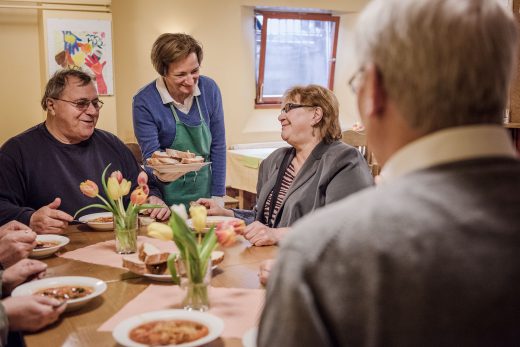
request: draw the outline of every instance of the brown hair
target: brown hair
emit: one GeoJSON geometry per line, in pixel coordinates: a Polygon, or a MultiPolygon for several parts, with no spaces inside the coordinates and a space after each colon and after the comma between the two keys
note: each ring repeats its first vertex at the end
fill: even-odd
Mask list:
{"type": "Polygon", "coordinates": [[[327,143],[331,143],[342,138],[341,128],[339,122],[339,104],[337,99],[333,92],[328,89],[318,85],[312,85],[305,86],[296,86],[291,88],[284,93],[283,101],[295,101],[299,99],[300,104],[310,105],[321,108],[323,113],[322,119],[313,126],[318,129],[320,133],[320,137],[327,143]]]}
{"type": "Polygon", "coordinates": [[[93,82],[92,76],[78,68],[67,68],[56,71],[47,83],[44,94],[41,100],[41,105],[44,111],[48,110],[47,109],[47,99],[52,98],[56,99],[61,97],[61,95],[68,83],[68,79],[71,77],[75,77],[81,81],[81,86],[84,86],[88,84],[93,82]]]}
{"type": "Polygon", "coordinates": [[[192,53],[196,54],[199,64],[201,64],[203,56],[203,53],[201,44],[189,35],[181,33],[166,33],[159,36],[154,43],[151,52],[151,60],[155,69],[161,76],[165,76],[168,72],[168,68],[171,63],[185,58],[192,53]]]}

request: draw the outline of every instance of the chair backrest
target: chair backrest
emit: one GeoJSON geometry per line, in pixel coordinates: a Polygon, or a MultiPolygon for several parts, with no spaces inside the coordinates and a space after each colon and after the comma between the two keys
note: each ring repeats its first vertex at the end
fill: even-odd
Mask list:
{"type": "Polygon", "coordinates": [[[143,165],[143,159],[141,149],[138,143],[132,143],[134,142],[130,143],[125,143],[126,145],[130,150],[134,156],[139,165],[143,165]]]}
{"type": "Polygon", "coordinates": [[[373,176],[379,175],[380,168],[372,153],[369,149],[367,145],[366,137],[365,133],[349,129],[342,133],[342,141],[358,149],[366,160],[371,170],[373,176]]]}
{"type": "Polygon", "coordinates": [[[370,164],[370,153],[367,148],[367,143],[365,133],[356,131],[349,129],[342,133],[342,141],[358,149],[366,159],[368,164],[370,164]]]}

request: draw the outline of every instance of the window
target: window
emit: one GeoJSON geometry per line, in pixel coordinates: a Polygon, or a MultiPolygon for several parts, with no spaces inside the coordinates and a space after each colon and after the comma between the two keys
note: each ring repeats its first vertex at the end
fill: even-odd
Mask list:
{"type": "Polygon", "coordinates": [[[279,106],[284,91],[295,85],[318,84],[332,89],[333,84],[337,41],[339,22],[339,17],[320,13],[305,13],[262,11],[255,11],[256,58],[256,78],[257,84],[256,103],[258,107],[273,105],[279,106]]]}

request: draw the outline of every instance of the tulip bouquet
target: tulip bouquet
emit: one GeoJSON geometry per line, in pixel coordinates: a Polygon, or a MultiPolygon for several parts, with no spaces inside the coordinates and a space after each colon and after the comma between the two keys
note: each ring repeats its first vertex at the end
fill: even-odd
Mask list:
{"type": "MultiPolygon", "coordinates": [[[[160,223],[151,223],[148,227],[148,236],[164,240],[173,240],[180,252],[171,254],[168,260],[168,268],[175,284],[181,284],[181,274],[185,273],[185,285],[187,289],[187,293],[184,303],[184,309],[206,311],[209,307],[209,301],[207,291],[211,267],[211,254],[218,244],[225,246],[232,246],[236,241],[236,235],[234,226],[227,223],[220,223],[215,230],[214,226],[201,238],[197,238],[196,234],[188,228],[186,221],[188,216],[184,204],[172,206],[172,213],[168,225],[160,223]]],[[[189,209],[195,231],[201,233],[206,227],[207,210],[204,206],[194,205],[189,209]]]]}
{"type": "Polygon", "coordinates": [[[114,227],[116,235],[116,251],[119,253],[134,253],[137,249],[137,216],[139,211],[143,209],[156,208],[161,206],[149,204],[145,204],[149,194],[148,179],[147,175],[143,170],[138,177],[138,187],[130,194],[130,202],[125,209],[122,198],[130,193],[131,186],[131,182],[123,178],[121,171],[113,171],[107,181],[105,178],[107,171],[111,164],[104,169],[101,180],[106,197],[99,195],[99,189],[96,183],[90,180],[86,180],[80,184],[80,189],[83,194],[92,198],[99,198],[103,204],[92,204],[82,208],[76,212],[74,218],[83,211],[90,208],[99,208],[113,213],[114,227]]]}

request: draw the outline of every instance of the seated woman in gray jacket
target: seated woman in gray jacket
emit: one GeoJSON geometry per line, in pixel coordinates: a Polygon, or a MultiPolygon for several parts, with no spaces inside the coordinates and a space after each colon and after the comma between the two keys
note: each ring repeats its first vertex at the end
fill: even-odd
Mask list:
{"type": "Polygon", "coordinates": [[[281,137],[291,146],[278,149],[262,162],[260,166],[257,187],[257,204],[254,210],[223,209],[210,199],[200,199],[196,202],[205,205],[208,209],[208,215],[233,216],[245,220],[247,225],[243,236],[256,246],[277,244],[289,230],[290,226],[298,219],[316,209],[336,201],[373,184],[373,179],[367,164],[358,150],[342,142],[339,121],[339,106],[336,97],[330,90],[317,85],[290,88],[284,95],[282,109],[278,119],[281,124],[281,137]]]}

